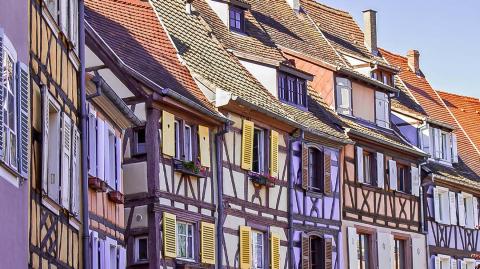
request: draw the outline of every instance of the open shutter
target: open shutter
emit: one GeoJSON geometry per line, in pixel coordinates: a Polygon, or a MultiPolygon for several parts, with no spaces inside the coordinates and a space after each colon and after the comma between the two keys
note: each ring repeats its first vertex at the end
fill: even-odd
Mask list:
{"type": "Polygon", "coordinates": [[[435,128],[434,130],[433,128],[434,138],[434,155],[437,159],[441,157],[441,146],[440,137],[441,133],[440,129],[435,128]]]}
{"type": "Polygon", "coordinates": [[[378,259],[378,263],[379,267],[377,268],[392,268],[392,243],[393,237],[394,236],[389,233],[379,232],[377,234],[377,243],[378,259]]]}
{"type": "Polygon", "coordinates": [[[356,147],[356,169],[357,179],[359,183],[363,183],[364,181],[364,173],[363,168],[364,170],[363,157],[363,148],[359,147],[356,147]]]}
{"type": "MultiPolygon", "coordinates": [[[[104,269],[106,264],[106,260],[108,259],[106,251],[106,245],[105,240],[99,239],[99,260],[100,268],[98,269],[104,269]]],[[[108,268],[107,266],[106,268],[108,268]]]]}
{"type": "Polygon", "coordinates": [[[477,229],[478,229],[479,222],[478,217],[478,201],[476,197],[472,197],[473,201],[473,210],[474,224],[474,228],[477,229]]]}
{"type": "Polygon", "coordinates": [[[117,191],[123,192],[122,183],[122,158],[121,147],[122,143],[120,137],[116,136],[115,139],[115,186],[117,191]]]}
{"type": "Polygon", "coordinates": [[[278,155],[279,151],[278,144],[279,135],[277,131],[271,130],[270,147],[270,175],[276,177],[278,176],[278,155]]]}
{"type": "Polygon", "coordinates": [[[449,204],[450,220],[450,224],[452,225],[456,225],[457,223],[457,205],[456,196],[455,192],[450,191],[449,194],[449,204]]]}
{"type": "Polygon", "coordinates": [[[92,104],[88,104],[88,111],[89,115],[88,120],[88,154],[89,172],[88,170],[89,175],[96,177],[97,175],[97,126],[96,111],[94,111],[92,104]]]}
{"type": "Polygon", "coordinates": [[[457,196],[458,202],[457,200],[458,206],[458,213],[459,225],[464,227],[466,223],[465,222],[465,201],[463,195],[463,193],[458,193],[458,198],[457,196]]]}
{"type": "MultiPolygon", "coordinates": [[[[48,145],[49,125],[49,97],[47,86],[43,86],[41,92],[42,90],[42,192],[45,194],[50,194],[49,191],[50,179],[48,173],[48,153],[49,149],[48,145]]],[[[4,133],[1,130],[0,133],[4,133]]],[[[57,178],[52,180],[58,180],[57,178]]]]}
{"type": "Polygon", "coordinates": [[[112,158],[115,156],[111,156],[110,145],[110,125],[105,120],[104,125],[104,141],[103,148],[102,148],[104,152],[104,178],[107,183],[110,187],[114,187],[112,183],[113,179],[112,175],[111,174],[111,166],[110,168],[111,163],[110,158],[112,158]]]}
{"type": "Polygon", "coordinates": [[[425,239],[421,237],[412,237],[411,241],[412,249],[412,260],[413,264],[417,266],[419,268],[427,268],[426,263],[426,254],[425,243],[425,239]]]}
{"type": "Polygon", "coordinates": [[[420,178],[419,171],[418,167],[411,166],[411,170],[412,190],[412,194],[416,196],[419,196],[420,190],[420,178]]]}
{"type": "Polygon", "coordinates": [[[162,150],[163,154],[167,155],[172,157],[175,156],[175,126],[174,128],[175,120],[175,116],[167,111],[163,111],[162,114],[162,150]]]}
{"type": "Polygon", "coordinates": [[[98,244],[98,238],[96,234],[97,233],[91,233],[90,242],[91,254],[91,263],[92,261],[91,268],[94,269],[99,269],[98,266],[99,257],[98,244]]]}
{"type": "Polygon", "coordinates": [[[105,137],[104,139],[105,133],[105,124],[103,120],[99,118],[97,118],[97,177],[101,179],[101,180],[105,180],[105,149],[104,151],[105,145],[105,137]]]}
{"type": "Polygon", "coordinates": [[[439,192],[437,188],[435,187],[434,186],[433,191],[434,205],[435,217],[435,221],[439,223],[441,222],[440,209],[440,201],[439,192]]]}
{"type": "Polygon", "coordinates": [[[392,160],[389,160],[389,177],[390,189],[393,190],[397,190],[397,170],[396,161],[392,160]]]}
{"type": "Polygon", "coordinates": [[[330,238],[326,238],[324,239],[325,245],[324,249],[325,253],[324,255],[325,259],[325,269],[333,269],[333,261],[332,256],[333,248],[332,239],[330,238]]]}
{"type": "MultiPolygon", "coordinates": [[[[30,160],[29,156],[30,136],[30,122],[29,120],[30,108],[29,67],[21,62],[18,62],[17,67],[17,75],[18,80],[17,84],[18,106],[18,128],[19,132],[18,136],[18,145],[19,167],[19,171],[22,177],[28,178],[29,172],[29,166],[30,160]]],[[[0,48],[0,54],[2,53],[0,48]]],[[[0,72],[1,75],[1,69],[0,72]]]]}
{"type": "Polygon", "coordinates": [[[309,184],[309,152],[308,148],[305,143],[302,143],[302,187],[304,190],[308,190],[309,184]]]}
{"type": "Polygon", "coordinates": [[[359,264],[358,255],[358,236],[355,227],[347,227],[348,245],[348,259],[349,259],[348,263],[349,267],[347,268],[358,268],[359,264]]]}
{"type": "Polygon", "coordinates": [[[119,261],[118,266],[119,269],[125,269],[126,267],[126,249],[123,247],[119,247],[118,250],[118,256],[119,261]]]}
{"type": "Polygon", "coordinates": [[[211,223],[201,222],[201,262],[205,264],[210,264],[214,265],[215,263],[215,225],[211,223]]]}
{"type": "Polygon", "coordinates": [[[446,135],[446,160],[450,162],[452,161],[452,157],[451,144],[451,134],[449,133],[447,134],[446,135]]]}
{"type": "Polygon", "coordinates": [[[270,244],[271,256],[271,269],[280,269],[280,239],[279,235],[275,233],[271,233],[271,240],[270,244]]]}
{"type": "Polygon", "coordinates": [[[310,251],[311,253],[310,244],[310,239],[308,235],[304,234],[302,234],[301,239],[301,256],[302,254],[301,263],[302,261],[301,268],[304,269],[310,269],[310,251]]]}
{"type": "Polygon", "coordinates": [[[243,120],[242,144],[241,161],[241,167],[246,170],[252,170],[253,156],[253,150],[254,128],[254,123],[250,121],[246,120],[243,120]]]}
{"type": "Polygon", "coordinates": [[[74,125],[72,137],[72,167],[72,187],[71,200],[72,198],[71,206],[71,210],[75,215],[79,215],[80,195],[80,186],[81,182],[80,177],[81,173],[80,168],[80,142],[81,144],[80,137],[80,133],[77,127],[74,125]]]}
{"type": "Polygon", "coordinates": [[[199,149],[200,155],[200,159],[201,165],[205,167],[209,167],[211,166],[210,161],[210,144],[209,131],[208,127],[202,126],[198,126],[199,145],[200,151],[199,149]]]}
{"type": "Polygon", "coordinates": [[[461,260],[459,261],[460,263],[460,269],[467,269],[467,263],[465,261],[461,260]]]}
{"type": "Polygon", "coordinates": [[[68,22],[69,18],[68,5],[68,0],[60,0],[59,2],[60,18],[59,25],[61,29],[61,30],[68,38],[68,22]]]}
{"type": "Polygon", "coordinates": [[[324,194],[327,195],[331,195],[332,193],[332,187],[331,168],[331,156],[329,152],[326,151],[325,150],[323,155],[324,157],[324,194]]]}
{"type": "Polygon", "coordinates": [[[455,258],[451,258],[450,261],[451,267],[449,268],[454,269],[458,269],[458,267],[457,260],[455,258]]]}
{"type": "Polygon", "coordinates": [[[428,127],[424,127],[426,128],[421,129],[421,142],[422,150],[431,155],[432,154],[431,149],[432,148],[430,144],[431,144],[430,135],[430,130],[428,127]]]}
{"type": "Polygon", "coordinates": [[[62,128],[62,142],[61,140],[62,148],[62,157],[61,161],[62,165],[61,174],[61,194],[62,200],[61,200],[63,208],[70,208],[70,190],[71,176],[70,172],[72,151],[72,122],[70,118],[69,118],[67,114],[63,113],[62,116],[63,121],[62,128]]]}
{"type": "Polygon", "coordinates": [[[433,261],[434,265],[434,269],[442,269],[441,266],[440,258],[438,256],[434,256],[433,261]]]}
{"type": "Polygon", "coordinates": [[[385,170],[384,155],[381,153],[377,152],[376,155],[376,163],[377,181],[377,186],[382,189],[384,188],[385,178],[385,170]]]}
{"type": "Polygon", "coordinates": [[[172,214],[165,212],[163,214],[163,228],[164,250],[164,255],[165,257],[176,258],[176,216],[172,214]]]}
{"type": "Polygon", "coordinates": [[[240,269],[250,269],[251,257],[251,228],[247,226],[240,226],[240,258],[239,256],[240,262],[240,269]]]}
{"type": "Polygon", "coordinates": [[[458,155],[457,140],[457,135],[452,133],[451,137],[452,145],[451,143],[452,153],[452,162],[454,163],[458,163],[458,155]]]}

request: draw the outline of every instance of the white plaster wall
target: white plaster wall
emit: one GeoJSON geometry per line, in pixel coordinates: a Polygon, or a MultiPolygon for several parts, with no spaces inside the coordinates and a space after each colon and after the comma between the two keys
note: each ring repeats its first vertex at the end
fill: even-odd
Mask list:
{"type": "Polygon", "coordinates": [[[229,8],[227,3],[218,1],[211,0],[207,0],[207,2],[212,9],[227,27],[229,27],[229,8]]]}
{"type": "Polygon", "coordinates": [[[131,194],[136,193],[147,192],[147,176],[146,174],[147,170],[147,166],[146,162],[138,162],[140,163],[125,164],[123,165],[124,187],[125,194],[131,194]]]}
{"type": "Polygon", "coordinates": [[[258,81],[274,96],[278,98],[277,81],[277,70],[270,66],[262,65],[248,61],[240,60],[240,62],[258,81]]]}
{"type": "MultiPolygon", "coordinates": [[[[131,228],[141,228],[148,227],[148,218],[147,205],[143,205],[145,206],[139,206],[135,207],[133,214],[132,222],[131,224],[131,228]]],[[[125,211],[125,216],[127,216],[125,219],[125,223],[127,220],[131,210],[130,208],[126,208],[125,211]]],[[[125,225],[127,225],[126,222],[125,225]]]]}

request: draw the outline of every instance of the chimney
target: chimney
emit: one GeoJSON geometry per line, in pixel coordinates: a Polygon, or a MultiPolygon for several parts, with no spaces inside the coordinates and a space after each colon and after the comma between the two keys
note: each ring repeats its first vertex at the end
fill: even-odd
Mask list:
{"type": "Polygon", "coordinates": [[[300,9],[300,0],[286,0],[289,5],[294,11],[298,13],[300,9]]]}
{"type": "Polygon", "coordinates": [[[377,55],[378,51],[377,46],[377,37],[376,16],[377,11],[370,9],[363,11],[364,24],[365,44],[367,48],[372,54],[377,55]]]}
{"type": "Polygon", "coordinates": [[[192,13],[192,0],[186,0],[185,5],[185,10],[186,14],[191,15],[192,13]]]}
{"type": "Polygon", "coordinates": [[[419,51],[415,50],[409,50],[407,54],[408,64],[412,71],[417,74],[419,73],[420,69],[419,59],[420,55],[419,51]]]}

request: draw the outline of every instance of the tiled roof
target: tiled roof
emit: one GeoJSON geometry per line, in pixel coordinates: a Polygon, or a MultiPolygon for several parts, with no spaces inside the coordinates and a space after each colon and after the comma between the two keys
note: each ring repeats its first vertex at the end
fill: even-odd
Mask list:
{"type": "Polygon", "coordinates": [[[463,163],[459,164],[455,164],[451,167],[444,165],[431,161],[430,161],[424,166],[436,174],[441,176],[443,180],[449,181],[455,184],[460,184],[466,187],[474,187],[480,190],[480,177],[474,172],[468,169],[468,167],[463,167],[464,165],[463,163]]]}
{"type": "Polygon", "coordinates": [[[395,75],[395,86],[399,91],[398,96],[391,99],[391,109],[394,110],[407,113],[418,118],[423,118],[427,117],[427,113],[424,110],[413,98],[409,90],[407,89],[398,75],[395,75]]]}
{"type": "Polygon", "coordinates": [[[85,17],[87,22],[112,51],[128,66],[161,87],[170,89],[176,92],[214,112],[215,108],[207,99],[195,83],[188,69],[180,63],[176,51],[162,27],[152,7],[146,2],[139,0],[85,0],[85,17]]]}

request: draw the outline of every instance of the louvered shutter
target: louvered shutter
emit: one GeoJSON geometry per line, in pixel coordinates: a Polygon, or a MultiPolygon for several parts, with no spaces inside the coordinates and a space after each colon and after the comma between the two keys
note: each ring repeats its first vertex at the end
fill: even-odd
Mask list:
{"type": "Polygon", "coordinates": [[[205,167],[209,167],[211,166],[210,161],[210,144],[209,131],[208,127],[202,126],[198,126],[198,132],[200,143],[199,141],[200,153],[200,159],[201,165],[205,167]]]}
{"type": "Polygon", "coordinates": [[[254,128],[254,123],[250,121],[246,120],[243,120],[242,142],[241,163],[241,167],[246,170],[252,170],[253,156],[253,150],[254,128]]]}
{"type": "Polygon", "coordinates": [[[251,228],[247,226],[240,226],[240,252],[239,256],[240,264],[240,269],[250,269],[251,267],[251,236],[251,228]]]}
{"type": "Polygon", "coordinates": [[[352,227],[347,227],[348,245],[348,261],[349,267],[347,268],[358,268],[359,264],[358,255],[358,236],[356,230],[356,228],[352,227]]]}
{"type": "MultiPolygon", "coordinates": [[[[0,104],[4,104],[5,96],[5,87],[4,89],[5,82],[3,81],[4,75],[3,76],[4,70],[3,71],[4,55],[4,34],[3,29],[0,28],[0,104]]],[[[3,141],[5,141],[4,138],[4,129],[0,127],[0,159],[3,159],[5,154],[4,149],[4,145],[3,141]]],[[[3,126],[3,113],[4,112],[0,113],[0,126],[3,126]]]]}
{"type": "Polygon", "coordinates": [[[278,143],[279,135],[277,131],[272,130],[271,132],[270,143],[270,175],[274,177],[278,177],[278,156],[279,152],[278,143]]]}
{"type": "Polygon", "coordinates": [[[126,249],[123,247],[119,247],[118,250],[119,261],[118,266],[119,269],[125,269],[126,267],[126,249]]]}
{"type": "Polygon", "coordinates": [[[331,195],[332,193],[332,187],[331,168],[331,156],[329,152],[326,151],[325,150],[323,155],[324,157],[324,194],[327,195],[331,195]]]}
{"type": "Polygon", "coordinates": [[[123,192],[122,183],[122,160],[121,145],[122,143],[120,137],[116,136],[115,139],[115,182],[116,182],[115,186],[117,191],[123,192]]]}
{"type": "MultiPolygon", "coordinates": [[[[47,86],[43,86],[41,92],[42,90],[42,193],[50,195],[50,190],[49,188],[51,180],[48,174],[48,153],[49,149],[48,145],[49,125],[49,97],[47,86]]],[[[52,180],[58,180],[57,178],[52,180]]]]}
{"type": "Polygon", "coordinates": [[[384,156],[382,153],[378,152],[376,154],[376,163],[377,181],[377,186],[382,189],[384,188],[385,178],[385,169],[384,156]]]}
{"type": "Polygon", "coordinates": [[[389,233],[379,232],[377,234],[377,244],[378,258],[378,262],[379,268],[392,268],[392,245],[393,237],[394,236],[389,233]]]}
{"type": "Polygon", "coordinates": [[[96,111],[94,111],[92,104],[88,104],[89,117],[88,118],[88,149],[89,175],[96,177],[97,175],[97,126],[96,111]]]}
{"type": "Polygon", "coordinates": [[[175,138],[175,116],[167,111],[163,111],[162,114],[162,150],[163,154],[167,155],[172,157],[175,156],[175,147],[176,143],[175,138]]]}
{"type": "Polygon", "coordinates": [[[302,143],[302,187],[304,190],[308,190],[309,184],[309,150],[305,143],[302,143]]]}
{"type": "Polygon", "coordinates": [[[438,188],[434,187],[433,192],[434,203],[435,219],[436,222],[441,223],[440,208],[440,200],[438,188]]]}
{"type": "Polygon", "coordinates": [[[95,234],[91,233],[91,242],[92,264],[91,268],[94,269],[101,269],[99,268],[98,267],[99,254],[98,251],[98,239],[95,234]]]}
{"type": "Polygon", "coordinates": [[[330,238],[325,238],[324,240],[325,244],[324,248],[325,254],[325,269],[332,269],[333,267],[333,261],[332,257],[333,247],[332,239],[330,238]]]}
{"type": "Polygon", "coordinates": [[[426,268],[426,255],[425,242],[424,238],[418,237],[412,237],[411,241],[412,249],[412,261],[414,265],[418,266],[418,268],[426,268]]]}
{"type": "Polygon", "coordinates": [[[356,169],[357,179],[359,183],[363,183],[364,181],[364,172],[363,153],[363,148],[359,147],[356,147],[356,169]]]}
{"type": "Polygon", "coordinates": [[[419,196],[420,190],[420,179],[419,170],[417,167],[411,166],[411,170],[412,190],[412,194],[416,196],[419,196]]]}
{"type": "Polygon", "coordinates": [[[449,206],[450,224],[452,225],[456,225],[457,223],[457,205],[456,196],[455,192],[450,191],[448,194],[449,198],[449,206]]]}
{"type": "MultiPolygon", "coordinates": [[[[30,78],[29,75],[29,67],[22,63],[18,61],[17,68],[17,76],[18,80],[17,84],[18,106],[19,115],[18,116],[18,128],[19,132],[18,136],[18,147],[19,167],[19,171],[22,177],[28,178],[29,172],[29,166],[30,160],[29,156],[30,136],[30,123],[29,119],[30,109],[30,93],[29,82],[30,78]]],[[[0,48],[0,54],[2,53],[0,48]]],[[[2,63],[0,60],[0,65],[2,63]]],[[[0,72],[1,75],[1,69],[0,72]]]]}
{"type": "Polygon", "coordinates": [[[308,235],[304,234],[302,234],[301,241],[301,256],[302,254],[301,260],[302,264],[301,268],[304,269],[310,269],[310,255],[311,251],[310,244],[310,238],[308,235]]]}
{"type": "Polygon", "coordinates": [[[61,162],[62,166],[61,175],[61,188],[62,206],[65,208],[70,208],[70,192],[71,176],[70,172],[72,151],[72,122],[67,114],[63,113],[62,116],[63,121],[62,128],[62,139],[61,143],[62,147],[62,157],[61,162]]]}
{"type": "Polygon", "coordinates": [[[393,190],[397,190],[397,170],[396,161],[392,160],[389,160],[389,175],[390,189],[393,190]]]}
{"type": "Polygon", "coordinates": [[[272,233],[271,234],[271,240],[270,244],[271,244],[270,248],[271,252],[271,269],[280,269],[280,238],[278,234],[272,233]]]}
{"type": "Polygon", "coordinates": [[[205,264],[210,264],[214,265],[215,263],[215,225],[211,223],[201,222],[201,262],[205,264]]]}
{"type": "Polygon", "coordinates": [[[477,229],[478,229],[479,222],[478,217],[478,201],[476,197],[472,197],[473,201],[473,210],[474,224],[474,228],[477,229]]]}
{"type": "Polygon", "coordinates": [[[442,269],[441,266],[440,258],[438,256],[434,256],[434,269],[442,269]]]}
{"type": "Polygon", "coordinates": [[[99,118],[97,118],[97,169],[97,177],[102,180],[105,180],[105,149],[104,151],[105,145],[105,138],[104,140],[105,132],[105,124],[103,120],[99,118]]]}
{"type": "Polygon", "coordinates": [[[458,213],[459,225],[464,227],[466,223],[465,222],[465,201],[463,195],[463,193],[458,193],[458,198],[457,196],[458,202],[457,200],[458,206],[458,213]]]}
{"type": "Polygon", "coordinates": [[[172,214],[165,212],[163,214],[163,228],[164,250],[164,255],[165,257],[176,258],[176,216],[172,214]]]}
{"type": "Polygon", "coordinates": [[[81,148],[80,133],[76,125],[74,125],[73,129],[72,142],[73,140],[72,147],[72,177],[71,210],[75,215],[79,215],[80,195],[80,186],[81,182],[80,177],[81,173],[80,168],[80,160],[81,148]]]}
{"type": "Polygon", "coordinates": [[[458,153],[457,142],[457,138],[456,134],[452,134],[451,138],[452,140],[452,146],[451,144],[452,150],[452,162],[454,163],[458,163],[458,153]]]}

